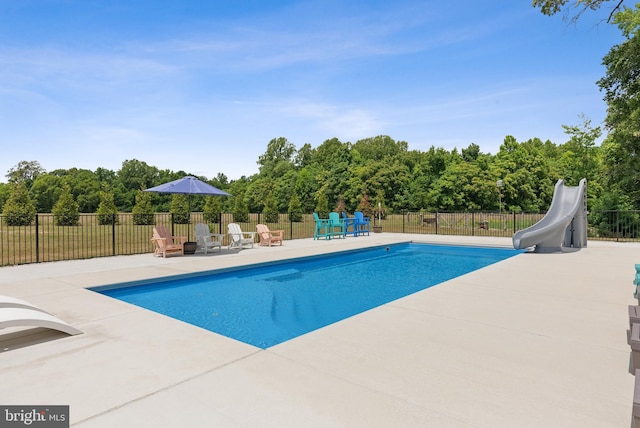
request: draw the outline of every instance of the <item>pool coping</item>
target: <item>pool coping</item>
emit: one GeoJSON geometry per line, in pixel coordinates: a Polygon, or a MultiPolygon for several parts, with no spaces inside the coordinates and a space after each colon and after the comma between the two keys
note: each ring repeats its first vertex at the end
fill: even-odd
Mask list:
{"type": "Polygon", "coordinates": [[[0,336],[0,351],[1,404],[69,404],[73,427],[153,425],[162,426],[383,426],[387,425],[463,427],[478,426],[619,426],[630,422],[634,379],[628,370],[629,359],[627,305],[633,304],[631,281],[639,245],[590,241],[588,247],[572,254],[522,254],[447,282],[445,287],[434,287],[264,350],[129,305],[108,301],[85,288],[127,279],[131,281],[284,259],[289,257],[404,241],[499,246],[509,246],[510,239],[384,233],[332,241],[295,240],[278,247],[264,247],[189,258],[157,258],[147,255],[0,268],[0,293],[30,301],[85,332],[72,338],[39,330],[27,340],[17,332],[0,336]]]}

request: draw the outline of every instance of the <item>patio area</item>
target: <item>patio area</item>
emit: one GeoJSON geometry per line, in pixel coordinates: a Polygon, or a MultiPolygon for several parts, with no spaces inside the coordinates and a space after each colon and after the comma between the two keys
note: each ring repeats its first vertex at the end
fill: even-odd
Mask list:
{"type": "Polygon", "coordinates": [[[570,254],[522,254],[264,350],[222,336],[87,290],[91,287],[406,241],[512,247],[510,238],[374,233],[367,237],[315,241],[311,239],[285,241],[282,247],[258,247],[163,259],[150,254],[6,267],[0,268],[0,294],[25,299],[85,332],[74,337],[41,329],[0,331],[0,405],[69,405],[72,427],[301,427],[587,427],[630,427],[634,381],[629,369],[628,318],[627,306],[636,303],[633,296],[634,263],[640,263],[640,244],[590,241],[587,248],[570,254]]]}

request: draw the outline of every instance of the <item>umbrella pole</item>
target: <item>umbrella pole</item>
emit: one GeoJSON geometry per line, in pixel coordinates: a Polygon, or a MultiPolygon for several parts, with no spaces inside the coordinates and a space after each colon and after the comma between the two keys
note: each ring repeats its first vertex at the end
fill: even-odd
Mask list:
{"type": "Polygon", "coordinates": [[[190,241],[191,220],[191,216],[190,218],[191,213],[190,202],[191,196],[189,193],[188,198],[188,241],[190,241]]]}

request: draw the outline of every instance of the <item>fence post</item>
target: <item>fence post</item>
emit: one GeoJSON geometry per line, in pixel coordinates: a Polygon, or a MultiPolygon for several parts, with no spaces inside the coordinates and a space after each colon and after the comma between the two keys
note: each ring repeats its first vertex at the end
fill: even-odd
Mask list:
{"type": "Polygon", "coordinates": [[[39,217],[37,213],[35,216],[35,243],[36,259],[36,263],[40,262],[39,252],[40,254],[39,246],[40,248],[39,241],[39,217]]]}
{"type": "Polygon", "coordinates": [[[402,220],[402,233],[405,233],[405,210],[401,210],[402,220]]]}
{"type": "Polygon", "coordinates": [[[439,223],[439,216],[438,211],[436,211],[435,216],[435,228],[436,226],[435,234],[438,235],[439,223]]]}
{"type": "Polygon", "coordinates": [[[116,218],[117,214],[113,213],[115,214],[111,214],[112,224],[112,255],[115,256],[116,254],[116,226],[115,228],[116,222],[116,218]]]}
{"type": "Polygon", "coordinates": [[[293,239],[294,239],[293,234],[293,223],[292,219],[293,217],[292,212],[288,212],[289,223],[290,229],[290,238],[293,239]]]}
{"type": "Polygon", "coordinates": [[[516,213],[517,212],[513,211],[513,232],[515,235],[516,231],[516,213]]]}
{"type": "Polygon", "coordinates": [[[472,236],[475,236],[475,213],[473,210],[471,214],[472,217],[471,222],[471,226],[472,236]]]}

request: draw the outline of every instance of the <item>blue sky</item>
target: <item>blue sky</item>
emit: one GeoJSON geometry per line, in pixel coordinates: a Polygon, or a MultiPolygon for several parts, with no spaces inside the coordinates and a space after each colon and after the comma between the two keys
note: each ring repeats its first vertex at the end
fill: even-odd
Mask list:
{"type": "Polygon", "coordinates": [[[344,142],[385,134],[408,143],[410,149],[427,150],[432,146],[458,150],[476,142],[483,152],[496,153],[507,134],[521,141],[536,137],[559,144],[567,141],[562,125],[579,125],[582,113],[598,126],[605,117],[606,106],[595,82],[605,74],[601,59],[621,38],[616,28],[603,22],[607,11],[587,14],[575,25],[564,23],[561,16],[545,17],[526,0],[454,0],[449,2],[353,0],[150,1],[142,0],[0,0],[0,182],[10,168],[22,160],[37,161],[48,171],[60,168],[110,169],[117,171],[125,159],[137,159],[162,169],[181,170],[211,178],[222,172],[231,180],[258,172],[257,161],[272,138],[285,137],[298,148],[307,142],[314,147],[335,136],[344,142]]]}

